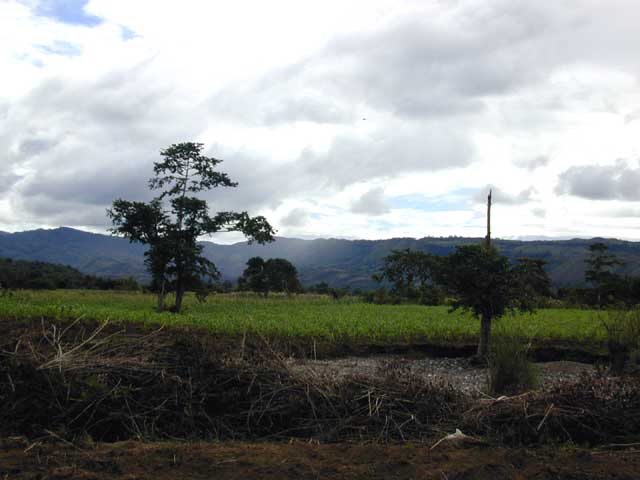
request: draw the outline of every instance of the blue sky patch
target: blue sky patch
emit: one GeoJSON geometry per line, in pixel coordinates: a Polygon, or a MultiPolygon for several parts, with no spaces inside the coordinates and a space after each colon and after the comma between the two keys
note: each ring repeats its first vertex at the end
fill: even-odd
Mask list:
{"type": "Polygon", "coordinates": [[[42,51],[48,54],[54,55],[71,56],[75,56],[80,54],[82,52],[78,46],[68,42],[56,41],[52,44],[48,45],[38,45],[37,48],[42,51]]]}
{"type": "Polygon", "coordinates": [[[120,26],[121,32],[121,36],[124,41],[129,40],[135,38],[139,36],[134,31],[129,28],[124,26],[120,26]]]}
{"type": "Polygon", "coordinates": [[[43,0],[36,8],[36,14],[42,16],[54,19],[63,23],[75,25],[80,25],[92,27],[100,24],[103,21],[98,17],[86,13],[84,8],[89,0],[43,0]]]}

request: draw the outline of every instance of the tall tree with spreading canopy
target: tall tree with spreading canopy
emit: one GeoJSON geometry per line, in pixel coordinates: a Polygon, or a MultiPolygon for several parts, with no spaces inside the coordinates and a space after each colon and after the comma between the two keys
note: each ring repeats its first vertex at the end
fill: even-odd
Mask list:
{"type": "Polygon", "coordinates": [[[172,145],[161,152],[162,160],[154,163],[154,177],[149,180],[149,189],[162,192],[149,203],[116,199],[107,213],[113,224],[112,232],[123,236],[133,242],[149,245],[145,258],[145,263],[158,289],[158,310],[164,310],[164,298],[169,286],[175,290],[176,296],[174,311],[180,312],[185,291],[200,286],[205,278],[214,279],[220,276],[214,264],[204,257],[198,239],[202,236],[220,232],[241,232],[252,242],[263,243],[273,241],[274,230],[263,216],[250,217],[247,212],[219,212],[211,217],[206,201],[191,195],[218,187],[236,187],[237,183],[231,181],[227,174],[214,170],[221,160],[201,155],[204,145],[200,143],[186,142],[172,145]]]}
{"type": "Polygon", "coordinates": [[[278,258],[272,258],[265,261],[260,257],[253,257],[247,261],[247,266],[242,275],[238,280],[238,285],[241,290],[249,290],[262,293],[266,297],[270,291],[292,293],[297,292],[301,290],[301,286],[298,276],[297,270],[293,264],[286,259],[278,258]]]}

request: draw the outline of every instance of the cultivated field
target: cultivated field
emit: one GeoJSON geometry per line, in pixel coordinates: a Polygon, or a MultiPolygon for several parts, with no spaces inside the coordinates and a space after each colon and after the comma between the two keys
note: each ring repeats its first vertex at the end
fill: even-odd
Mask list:
{"type": "MultiPolygon", "coordinates": [[[[414,305],[378,305],[363,303],[351,297],[336,301],[324,296],[302,295],[291,298],[272,296],[266,299],[251,295],[212,295],[202,304],[193,296],[187,296],[184,313],[177,315],[168,312],[160,314],[154,311],[155,297],[141,293],[86,291],[20,291],[0,297],[0,313],[6,319],[41,318],[62,320],[82,318],[86,320],[140,322],[153,324],[182,325],[204,327],[213,333],[235,335],[250,333],[271,337],[300,337],[339,342],[389,342],[447,344],[472,343],[476,341],[479,330],[479,322],[468,314],[461,312],[450,312],[447,306],[429,307],[414,305]]],[[[520,331],[537,343],[557,342],[597,346],[603,345],[606,333],[596,311],[569,309],[542,309],[533,314],[519,314],[507,317],[499,322],[503,329],[520,331]]]]}

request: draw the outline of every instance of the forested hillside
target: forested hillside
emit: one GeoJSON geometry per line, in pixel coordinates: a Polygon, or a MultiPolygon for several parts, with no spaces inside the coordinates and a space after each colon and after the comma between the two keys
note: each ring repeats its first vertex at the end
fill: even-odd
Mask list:
{"type": "MultiPolygon", "coordinates": [[[[409,248],[437,254],[447,254],[458,245],[478,242],[480,239],[456,237],[438,238],[427,237],[422,239],[400,238],[373,241],[361,240],[325,239],[308,240],[279,238],[271,244],[261,245],[241,243],[226,246],[204,241],[206,256],[217,264],[225,279],[235,281],[244,269],[246,261],[253,256],[268,258],[286,258],[298,268],[302,283],[307,286],[323,281],[337,287],[369,288],[374,286],[371,276],[380,266],[383,258],[393,249],[409,248]]],[[[72,266],[84,273],[110,277],[132,276],[143,281],[148,280],[143,261],[144,247],[121,238],[84,232],[68,228],[0,234],[0,257],[42,261],[72,266]]],[[[547,261],[547,269],[555,286],[581,285],[584,278],[584,261],[588,245],[596,241],[590,238],[558,241],[528,241],[496,240],[495,244],[503,254],[513,260],[519,257],[541,258],[547,261]]],[[[615,240],[604,240],[612,254],[626,262],[620,273],[640,274],[640,243],[615,240]]]]}
{"type": "Polygon", "coordinates": [[[105,278],[83,273],[73,267],[39,261],[17,260],[9,258],[0,258],[0,288],[5,289],[81,289],[88,288],[106,290],[104,289],[134,290],[139,287],[136,281],[131,278],[105,278]]]}

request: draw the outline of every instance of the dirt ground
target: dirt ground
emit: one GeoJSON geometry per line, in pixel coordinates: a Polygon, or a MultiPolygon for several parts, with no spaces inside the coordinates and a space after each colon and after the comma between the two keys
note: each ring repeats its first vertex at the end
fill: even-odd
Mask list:
{"type": "Polygon", "coordinates": [[[5,479],[185,479],[293,479],[297,480],[314,479],[490,479],[640,479],[640,450],[611,451],[607,450],[553,449],[509,449],[487,446],[467,448],[439,446],[432,450],[429,445],[379,445],[284,443],[196,443],[144,443],[131,441],[80,448],[63,444],[28,444],[5,440],[0,452],[0,478],[5,479]]]}

